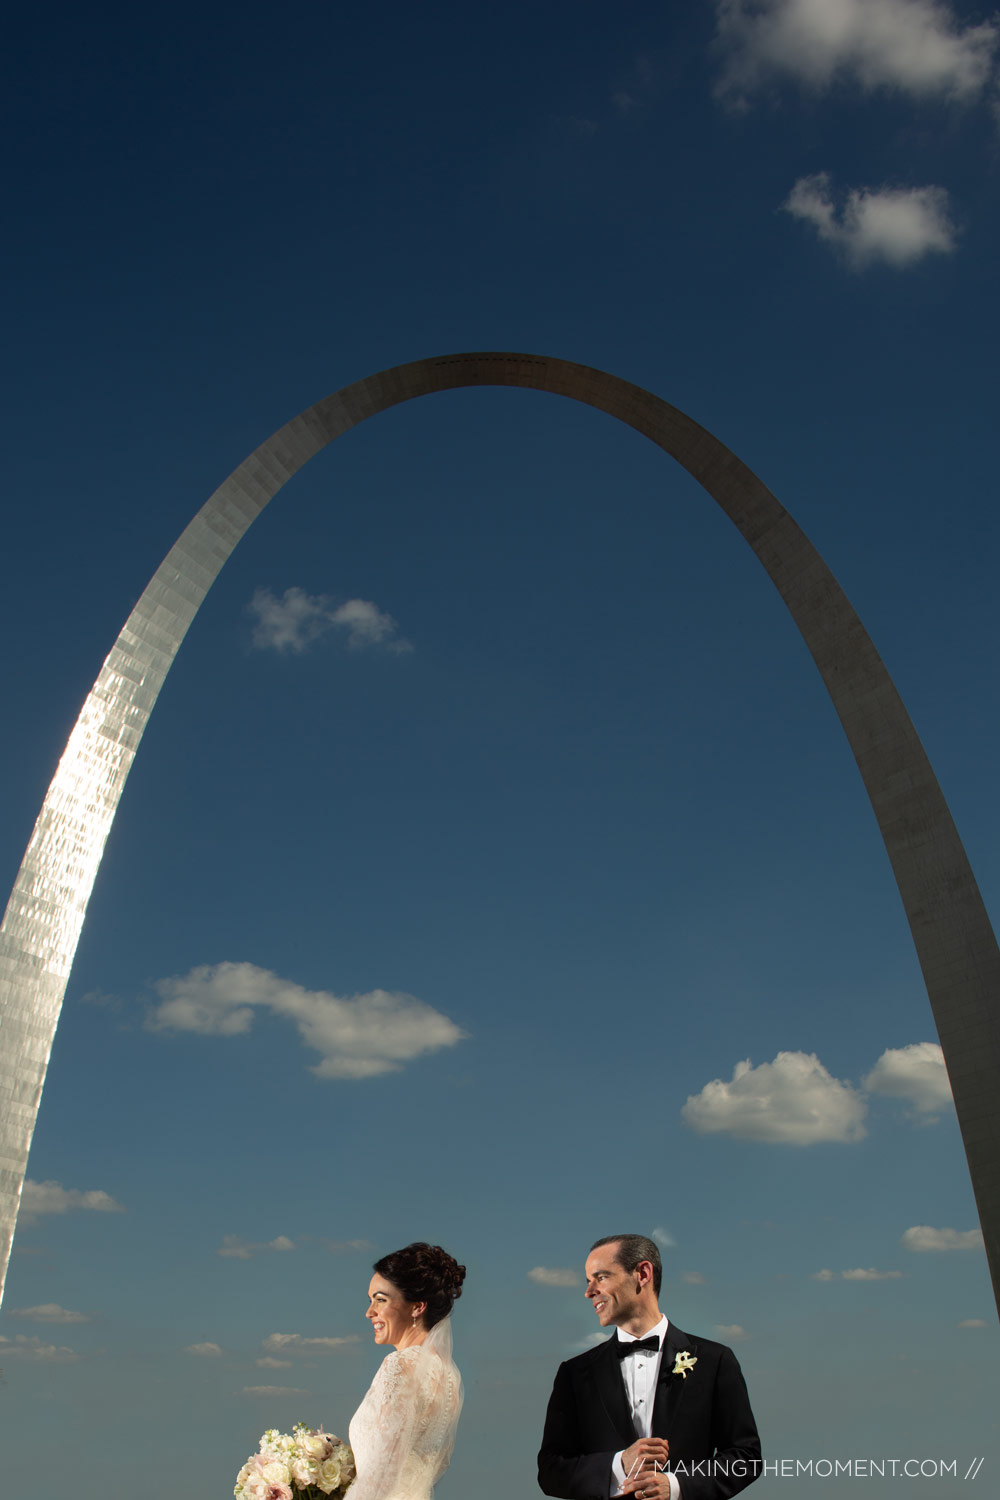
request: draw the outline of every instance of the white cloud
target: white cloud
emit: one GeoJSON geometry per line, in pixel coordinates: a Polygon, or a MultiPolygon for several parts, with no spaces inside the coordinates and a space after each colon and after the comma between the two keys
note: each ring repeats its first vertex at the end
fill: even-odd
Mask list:
{"type": "Polygon", "coordinates": [[[824,1269],[812,1274],[812,1278],[822,1282],[828,1282],[839,1279],[850,1281],[877,1281],[900,1278],[904,1274],[897,1270],[881,1271],[874,1268],[856,1268],[842,1271],[838,1273],[828,1269],[824,1269]]]}
{"type": "Polygon", "coordinates": [[[725,60],[718,94],[739,105],[745,105],[748,96],[774,79],[790,78],[818,92],[843,79],[870,91],[886,88],[917,96],[969,100],[979,95],[988,83],[1000,32],[994,20],[963,27],[949,6],[938,0],[717,0],[717,45],[725,60]]]}
{"type": "Polygon", "coordinates": [[[527,1277],[537,1284],[553,1287],[567,1288],[579,1286],[581,1281],[579,1273],[569,1268],[550,1268],[542,1266],[536,1266],[527,1272],[527,1277]]]}
{"type": "Polygon", "coordinates": [[[243,1394],[252,1398],[277,1399],[290,1396],[301,1396],[309,1393],[304,1389],[270,1385],[243,1387],[243,1394]]]}
{"type": "Polygon", "coordinates": [[[609,1337],[605,1329],[595,1331],[588,1335],[582,1340],[577,1342],[570,1346],[572,1350],[577,1351],[590,1349],[606,1342],[609,1337]]]}
{"type": "Polygon", "coordinates": [[[957,1326],[960,1328],[984,1328],[988,1326],[986,1320],[975,1318],[971,1319],[965,1319],[960,1321],[957,1326]]]}
{"type": "Polygon", "coordinates": [[[216,1358],[221,1356],[223,1352],[219,1344],[209,1341],[193,1344],[184,1348],[182,1352],[198,1357],[209,1358],[216,1358]]]}
{"type": "Polygon", "coordinates": [[[329,602],[324,596],[311,596],[300,588],[288,588],[280,601],[269,589],[260,588],[256,590],[248,608],[258,618],[253,630],[253,643],[260,648],[300,653],[313,641],[330,628],[329,615],[329,602]]]}
{"type": "Polygon", "coordinates": [[[36,1336],[17,1335],[13,1341],[0,1335],[0,1358],[22,1358],[28,1361],[40,1363],[71,1363],[79,1361],[82,1356],[68,1347],[45,1344],[36,1336]]]}
{"type": "Polygon", "coordinates": [[[280,599],[267,588],[257,588],[247,609],[258,618],[253,630],[253,644],[260,648],[299,654],[321,636],[333,631],[341,635],[350,650],[377,647],[399,654],[413,650],[408,641],[399,636],[396,621],[370,601],[354,598],[338,606],[327,596],[310,594],[293,586],[280,599]]]}
{"type": "Polygon", "coordinates": [[[981,1229],[958,1231],[952,1228],[934,1228],[922,1225],[908,1228],[901,1238],[901,1244],[908,1250],[915,1252],[960,1251],[982,1249],[984,1243],[981,1229]]]}
{"type": "Polygon", "coordinates": [[[345,998],[329,992],[311,991],[250,963],[230,962],[193,968],[187,975],[160,980],[155,987],[161,999],[147,1023],[154,1029],[194,1032],[203,1035],[233,1036],[250,1031],[255,1006],[292,1021],[304,1043],[322,1055],[311,1071],[320,1078],[367,1078],[399,1070],[404,1062],[455,1044],[467,1035],[446,1016],[407,993],[377,990],[345,998]]]}
{"type": "Polygon", "coordinates": [[[23,1187],[19,1217],[22,1226],[34,1224],[42,1215],[61,1215],[74,1211],[89,1211],[111,1213],[123,1213],[126,1209],[103,1190],[81,1190],[64,1188],[58,1181],[50,1180],[39,1183],[26,1178],[23,1187]]]}
{"type": "Polygon", "coordinates": [[[395,620],[388,614],[379,610],[373,603],[359,599],[350,599],[331,614],[331,624],[346,631],[348,646],[353,649],[369,646],[381,645],[394,652],[410,652],[413,648],[409,642],[396,636],[397,626],[395,620]]]}
{"type": "Polygon", "coordinates": [[[749,1335],[745,1329],[741,1325],[735,1324],[730,1325],[722,1324],[716,1324],[715,1329],[716,1333],[723,1339],[729,1342],[737,1342],[748,1339],[749,1335]]]}
{"type": "Polygon", "coordinates": [[[631,114],[649,102],[657,89],[658,77],[652,58],[644,54],[638,54],[611,95],[612,102],[621,115],[631,114]]]}
{"type": "Polygon", "coordinates": [[[954,251],[957,232],[950,218],[947,190],[936,186],[907,188],[851,189],[840,207],[834,201],[829,173],[822,172],[799,179],[781,208],[813,226],[821,240],[835,248],[857,271],[880,261],[900,270],[930,255],[954,251]]]}
{"type": "Polygon", "coordinates": [[[292,1362],[287,1360],[282,1360],[268,1356],[264,1356],[255,1361],[257,1367],[269,1369],[287,1369],[292,1367],[292,1362]]]}
{"type": "Polygon", "coordinates": [[[8,1316],[50,1325],[61,1324],[86,1324],[92,1320],[86,1314],[65,1309],[55,1303],[49,1303],[26,1308],[10,1309],[8,1316]]]}
{"type": "Polygon", "coordinates": [[[686,1124],[700,1133],[726,1134],[746,1140],[806,1146],[822,1142],[855,1142],[864,1136],[865,1099],[849,1084],[833,1078],[813,1053],[779,1052],[773,1062],[753,1067],[749,1059],[736,1064],[731,1081],[712,1080],[699,1093],[688,1098],[681,1112],[686,1124]]]}
{"type": "Polygon", "coordinates": [[[856,1268],[842,1271],[841,1275],[843,1279],[850,1281],[877,1281],[901,1278],[902,1274],[899,1270],[880,1271],[874,1268],[856,1268]]]}
{"type": "Polygon", "coordinates": [[[682,1279],[685,1283],[693,1285],[702,1285],[706,1284],[706,1279],[702,1273],[695,1271],[682,1272],[682,1279]]]}
{"type": "Polygon", "coordinates": [[[294,1242],[286,1236],[280,1235],[268,1242],[250,1242],[236,1235],[226,1235],[216,1253],[221,1257],[248,1260],[254,1255],[263,1252],[287,1252],[296,1250],[294,1242]]]}
{"type": "Polygon", "coordinates": [[[297,1334],[272,1333],[263,1340],[262,1347],[271,1355],[290,1354],[294,1356],[328,1354],[359,1342],[361,1337],[356,1334],[340,1337],[307,1337],[297,1334]]]}
{"type": "Polygon", "coordinates": [[[662,1227],[658,1227],[653,1229],[651,1237],[661,1249],[670,1249],[676,1247],[676,1242],[672,1234],[666,1229],[662,1227]]]}
{"type": "Polygon", "coordinates": [[[908,1100],[919,1114],[929,1116],[954,1103],[941,1047],[937,1043],[923,1042],[884,1051],[871,1071],[863,1081],[866,1089],[870,1092],[908,1100]]]}

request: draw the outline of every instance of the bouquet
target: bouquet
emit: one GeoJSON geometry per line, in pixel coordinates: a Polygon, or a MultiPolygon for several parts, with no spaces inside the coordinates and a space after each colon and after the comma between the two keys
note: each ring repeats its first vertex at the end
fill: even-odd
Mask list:
{"type": "Polygon", "coordinates": [[[270,1429],[261,1436],[258,1452],[252,1455],[240,1470],[234,1490],[236,1500],[295,1500],[299,1497],[316,1500],[342,1496],[355,1477],[356,1471],[351,1448],[335,1436],[297,1423],[289,1435],[270,1429]]]}

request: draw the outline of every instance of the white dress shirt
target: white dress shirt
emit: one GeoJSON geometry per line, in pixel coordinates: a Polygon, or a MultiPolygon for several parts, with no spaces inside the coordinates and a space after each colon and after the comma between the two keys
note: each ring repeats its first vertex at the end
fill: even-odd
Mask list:
{"type": "MultiPolygon", "coordinates": [[[[620,1360],[620,1368],[627,1401],[637,1437],[650,1437],[656,1388],[669,1322],[664,1315],[658,1324],[643,1337],[658,1336],[660,1343],[659,1351],[641,1350],[620,1360]]],[[[612,1496],[621,1495],[626,1476],[622,1458],[624,1450],[615,1454],[612,1466],[613,1485],[611,1491],[612,1496]]],[[[672,1473],[668,1475],[670,1500],[681,1500],[681,1490],[679,1478],[672,1473]]],[[[635,1342],[637,1337],[619,1327],[616,1331],[617,1339],[622,1342],[635,1342]]]]}

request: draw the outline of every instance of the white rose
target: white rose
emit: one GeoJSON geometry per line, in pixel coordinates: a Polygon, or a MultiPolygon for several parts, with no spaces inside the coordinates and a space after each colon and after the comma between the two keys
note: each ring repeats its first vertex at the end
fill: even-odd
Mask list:
{"type": "Polygon", "coordinates": [[[309,1457],[321,1462],[331,1455],[333,1444],[329,1436],[321,1433],[314,1433],[303,1437],[301,1441],[302,1448],[309,1457]]]}
{"type": "Polygon", "coordinates": [[[339,1487],[341,1480],[341,1466],[336,1457],[329,1457],[319,1467],[316,1482],[317,1486],[326,1494],[331,1494],[339,1487]]]}
{"type": "Polygon", "coordinates": [[[261,1477],[269,1483],[289,1485],[291,1480],[289,1464],[283,1459],[275,1458],[263,1464],[260,1470],[261,1477]]]}
{"type": "Polygon", "coordinates": [[[291,1477],[300,1487],[304,1487],[315,1484],[319,1465],[313,1460],[303,1455],[294,1458],[290,1466],[291,1477]]]}

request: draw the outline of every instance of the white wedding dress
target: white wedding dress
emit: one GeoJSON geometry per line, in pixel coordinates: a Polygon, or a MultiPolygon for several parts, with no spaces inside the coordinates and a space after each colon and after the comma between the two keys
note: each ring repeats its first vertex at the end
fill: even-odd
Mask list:
{"type": "Polygon", "coordinates": [[[451,1357],[450,1319],[445,1318],[431,1329],[424,1343],[393,1351],[384,1359],[349,1427],[349,1438],[358,1474],[345,1500],[430,1500],[433,1486],[447,1467],[451,1457],[463,1397],[461,1377],[451,1357]]]}

